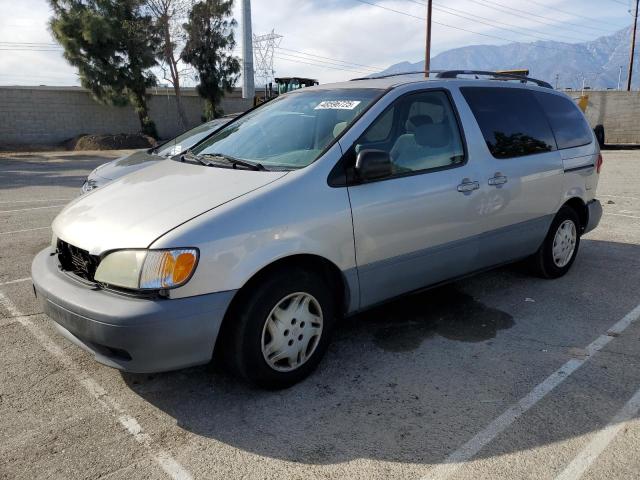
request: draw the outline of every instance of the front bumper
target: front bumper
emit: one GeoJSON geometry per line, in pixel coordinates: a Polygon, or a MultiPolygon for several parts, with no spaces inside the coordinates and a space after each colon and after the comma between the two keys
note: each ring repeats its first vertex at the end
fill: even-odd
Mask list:
{"type": "Polygon", "coordinates": [[[222,320],[235,292],[229,291],[179,299],[148,299],[126,296],[84,284],[59,270],[57,258],[47,248],[36,256],[32,264],[32,276],[35,292],[41,303],[44,311],[56,324],[59,331],[70,340],[91,353],[100,363],[123,370],[142,373],[172,370],[210,362],[222,320]]]}
{"type": "Polygon", "coordinates": [[[591,231],[597,227],[601,219],[603,213],[603,209],[601,204],[599,200],[596,199],[591,201],[587,204],[588,210],[588,221],[586,226],[583,232],[585,234],[591,231]]]}

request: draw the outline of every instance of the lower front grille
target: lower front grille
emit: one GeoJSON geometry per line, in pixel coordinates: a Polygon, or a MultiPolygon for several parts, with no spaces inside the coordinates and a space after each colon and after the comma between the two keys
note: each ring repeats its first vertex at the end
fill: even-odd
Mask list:
{"type": "Polygon", "coordinates": [[[98,256],[91,255],[86,251],[72,245],[62,240],[58,239],[57,244],[57,253],[59,262],[62,270],[72,273],[82,278],[93,282],[95,273],[100,260],[98,256]]]}

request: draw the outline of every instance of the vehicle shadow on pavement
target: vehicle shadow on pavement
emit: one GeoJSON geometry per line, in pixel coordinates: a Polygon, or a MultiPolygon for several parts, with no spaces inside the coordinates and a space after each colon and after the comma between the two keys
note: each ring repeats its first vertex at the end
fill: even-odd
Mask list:
{"type": "MultiPolygon", "coordinates": [[[[198,367],[170,373],[150,375],[122,374],[125,382],[137,394],[175,419],[179,427],[189,432],[259,455],[306,464],[334,464],[362,458],[417,464],[436,464],[462,445],[574,355],[570,347],[587,345],[640,301],[636,286],[640,281],[640,245],[584,240],[574,269],[564,278],[550,281],[530,277],[521,266],[510,266],[422,293],[411,295],[345,320],[336,330],[333,343],[320,367],[310,378],[287,390],[272,392],[255,389],[231,377],[219,366],[198,367]],[[599,295],[603,281],[616,293],[615,298],[599,295]],[[632,272],[622,276],[619,269],[637,263],[632,272]]],[[[535,423],[529,426],[527,416],[517,423],[524,425],[516,440],[499,438],[478,454],[481,458],[548,445],[601,428],[619,407],[612,398],[625,398],[627,388],[640,386],[640,367],[627,372],[624,385],[610,375],[618,369],[613,365],[588,374],[591,379],[574,387],[580,401],[559,387],[562,397],[555,400],[550,411],[535,417],[535,423]],[[578,407],[580,422],[568,421],[578,407]],[[596,391],[589,390],[597,382],[607,387],[596,391]]],[[[638,357],[625,365],[640,364],[638,357]]]]}
{"type": "Polygon", "coordinates": [[[0,157],[0,189],[17,189],[25,187],[53,186],[58,187],[75,187],[79,190],[86,179],[88,173],[98,166],[114,159],[113,154],[106,152],[105,156],[97,155],[77,155],[65,157],[59,156],[49,158],[40,154],[35,153],[31,154],[13,154],[0,157]]]}

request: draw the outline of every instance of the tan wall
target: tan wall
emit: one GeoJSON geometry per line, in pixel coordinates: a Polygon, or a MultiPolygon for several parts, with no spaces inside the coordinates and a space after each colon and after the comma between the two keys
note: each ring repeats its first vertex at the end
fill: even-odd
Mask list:
{"type": "MultiPolygon", "coordinates": [[[[87,90],[77,87],[0,87],[0,145],[47,144],[56,144],[80,134],[101,134],[134,133],[139,131],[139,122],[137,116],[131,107],[111,107],[100,104],[93,99],[87,90]]],[[[158,88],[150,90],[150,114],[156,124],[160,138],[170,138],[182,132],[177,121],[175,98],[171,89],[158,88]]],[[[204,102],[193,89],[185,89],[182,97],[190,128],[200,123],[203,110],[204,102]]],[[[252,106],[252,100],[242,100],[240,91],[236,90],[221,102],[225,113],[235,113],[244,111],[252,106]]]]}
{"type": "MultiPolygon", "coordinates": [[[[134,133],[140,130],[136,114],[131,107],[108,107],[94,101],[86,90],[76,87],[0,87],[0,145],[43,144],[53,145],[80,134],[134,133]]],[[[612,91],[590,91],[587,116],[592,126],[603,124],[605,128],[606,142],[612,144],[640,144],[640,92],[612,91]]],[[[170,138],[180,133],[175,106],[175,97],[170,89],[151,89],[150,111],[161,138],[170,138]]],[[[200,123],[203,109],[203,102],[193,89],[186,89],[183,93],[183,102],[191,128],[200,123]]],[[[252,100],[242,100],[240,90],[237,89],[223,100],[222,105],[225,113],[241,112],[251,107],[252,100]]],[[[579,96],[578,92],[567,92],[573,97],[579,96]]]]}
{"type": "MultiPolygon", "coordinates": [[[[589,91],[585,92],[589,97],[586,115],[592,127],[599,124],[604,125],[606,144],[640,144],[640,91],[589,91]]],[[[579,97],[578,92],[574,92],[571,97],[579,97]]]]}

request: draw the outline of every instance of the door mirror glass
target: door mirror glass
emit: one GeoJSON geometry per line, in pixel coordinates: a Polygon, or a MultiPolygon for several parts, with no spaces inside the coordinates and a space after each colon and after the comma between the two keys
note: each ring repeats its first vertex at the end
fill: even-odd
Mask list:
{"type": "Polygon", "coordinates": [[[360,151],[357,156],[355,168],[359,179],[363,181],[369,181],[387,177],[392,175],[393,169],[390,155],[387,151],[369,149],[360,151]]]}

